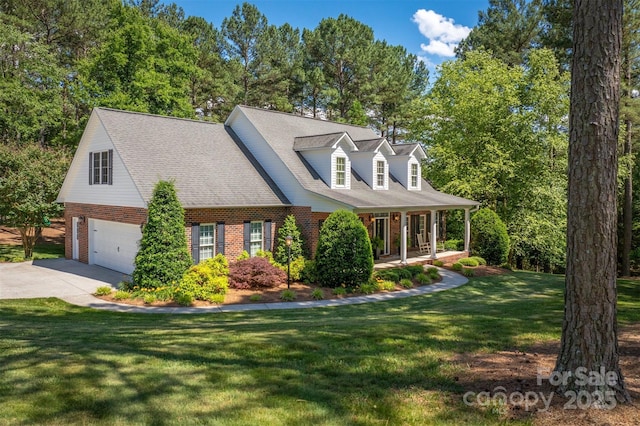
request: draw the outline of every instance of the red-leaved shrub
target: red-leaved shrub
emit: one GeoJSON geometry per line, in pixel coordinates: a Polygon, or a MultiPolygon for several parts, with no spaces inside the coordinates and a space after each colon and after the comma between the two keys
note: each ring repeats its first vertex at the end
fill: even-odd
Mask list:
{"type": "Polygon", "coordinates": [[[285,282],[287,278],[286,273],[280,269],[272,265],[266,258],[260,257],[254,257],[247,259],[238,261],[229,265],[229,283],[230,287],[238,289],[243,289],[266,288],[275,287],[285,282]]]}

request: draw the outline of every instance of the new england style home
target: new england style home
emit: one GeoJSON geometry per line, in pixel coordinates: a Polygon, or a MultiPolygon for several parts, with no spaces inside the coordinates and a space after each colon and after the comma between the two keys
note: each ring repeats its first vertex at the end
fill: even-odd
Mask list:
{"type": "Polygon", "coordinates": [[[289,214],[295,215],[310,253],[314,252],[322,222],[336,209],[346,209],[358,214],[372,237],[377,236],[383,241],[382,255],[400,251],[401,262],[406,262],[409,248],[418,246],[417,235],[435,247],[439,231],[439,212],[461,208],[465,213],[465,252],[469,243],[469,212],[479,203],[434,190],[422,177],[420,165],[426,154],[419,144],[391,144],[368,128],[320,120],[238,105],[223,124],[99,108],[92,112],[58,198],[65,206],[66,232],[65,252],[67,258],[98,265],[128,274],[132,272],[142,228],[147,220],[147,205],[158,180],[173,180],[185,213],[185,229],[195,263],[221,253],[234,258],[244,250],[253,255],[259,250],[273,250],[277,229],[289,214]]]}

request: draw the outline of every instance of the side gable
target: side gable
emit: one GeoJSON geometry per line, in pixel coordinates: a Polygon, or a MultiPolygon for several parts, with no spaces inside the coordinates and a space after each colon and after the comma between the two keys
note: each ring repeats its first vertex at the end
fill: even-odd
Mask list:
{"type": "Polygon", "coordinates": [[[134,207],[147,207],[145,203],[111,138],[95,110],[91,115],[75,154],[57,199],[58,202],[69,203],[93,204],[134,207]],[[102,152],[112,150],[112,184],[108,185],[90,183],[90,157],[93,153],[102,152]]]}

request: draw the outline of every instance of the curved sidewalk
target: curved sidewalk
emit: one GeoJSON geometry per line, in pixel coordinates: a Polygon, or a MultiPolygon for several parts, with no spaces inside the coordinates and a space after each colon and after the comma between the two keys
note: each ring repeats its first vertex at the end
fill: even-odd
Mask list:
{"type": "Polygon", "coordinates": [[[117,312],[177,314],[239,312],[259,310],[293,309],[338,306],[383,301],[433,293],[458,287],[467,283],[466,277],[439,267],[439,271],[443,279],[439,283],[405,290],[346,298],[314,301],[244,304],[197,307],[163,307],[137,306],[108,302],[91,295],[100,286],[109,285],[114,288],[124,278],[122,274],[93,265],[88,265],[65,259],[50,259],[14,264],[0,264],[0,299],[56,297],[74,305],[117,312]]]}

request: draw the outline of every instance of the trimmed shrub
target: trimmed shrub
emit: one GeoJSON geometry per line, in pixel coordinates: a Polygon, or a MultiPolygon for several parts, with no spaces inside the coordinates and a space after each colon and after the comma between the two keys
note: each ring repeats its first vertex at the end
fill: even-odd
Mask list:
{"type": "Polygon", "coordinates": [[[157,301],[157,296],[156,298],[155,294],[148,294],[143,297],[144,304],[152,304],[157,301]]]}
{"type": "Polygon", "coordinates": [[[477,263],[478,261],[478,265],[483,265],[483,266],[487,264],[486,260],[483,258],[479,256],[473,256],[470,258],[476,260],[477,263]]]}
{"type": "Polygon", "coordinates": [[[409,279],[403,279],[400,281],[400,285],[405,288],[412,288],[413,286],[413,282],[409,279]]]}
{"type": "Polygon", "coordinates": [[[246,260],[250,258],[252,258],[246,250],[242,250],[244,251],[236,258],[236,261],[246,260]]]}
{"type": "MultiPolygon", "coordinates": [[[[292,260],[289,266],[290,268],[290,276],[293,281],[298,281],[302,280],[303,276],[303,272],[306,266],[306,261],[304,257],[299,257],[292,260]]],[[[282,270],[286,275],[287,271],[287,266],[286,262],[283,264],[276,263],[275,265],[282,270]]]]}
{"type": "Polygon", "coordinates": [[[212,274],[217,277],[220,276],[227,276],[229,273],[229,266],[227,258],[223,254],[218,254],[212,258],[207,259],[199,263],[199,265],[204,265],[210,269],[212,274]]]}
{"type": "Polygon", "coordinates": [[[494,211],[484,207],[474,214],[471,220],[471,249],[473,253],[483,258],[491,265],[501,265],[507,261],[510,244],[506,226],[500,218],[494,211]]]}
{"type": "Polygon", "coordinates": [[[342,284],[349,286],[356,286],[369,280],[373,271],[373,256],[367,230],[356,214],[345,210],[336,210],[324,222],[320,231],[315,258],[318,283],[331,287],[336,287],[342,284]]]}
{"type": "Polygon", "coordinates": [[[464,240],[452,239],[444,242],[444,248],[445,250],[456,251],[462,251],[464,248],[464,240]]]}
{"type": "Polygon", "coordinates": [[[288,289],[281,292],[280,299],[284,301],[292,301],[296,299],[296,293],[292,290],[288,289]]]}
{"type": "Polygon", "coordinates": [[[366,295],[376,293],[379,289],[379,287],[377,283],[363,283],[358,286],[358,288],[359,292],[366,295]]]}
{"type": "Polygon", "coordinates": [[[270,264],[267,259],[259,257],[255,257],[244,260],[238,261],[230,265],[229,278],[229,285],[234,288],[241,289],[272,288],[286,282],[286,273],[280,269],[270,264]]]}
{"type": "Polygon", "coordinates": [[[431,267],[426,270],[427,275],[433,280],[436,280],[440,278],[440,275],[438,269],[434,267],[431,267]]]}
{"type": "Polygon", "coordinates": [[[395,290],[396,286],[396,283],[392,281],[388,281],[386,280],[379,283],[378,284],[378,289],[381,290],[387,291],[391,291],[395,290]]]}
{"type": "Polygon", "coordinates": [[[346,295],[347,293],[347,292],[346,288],[342,287],[337,287],[333,289],[332,294],[338,296],[346,295]]]}
{"type": "Polygon", "coordinates": [[[473,258],[462,258],[458,260],[458,263],[462,264],[463,266],[472,267],[477,267],[479,264],[477,260],[473,258]]]}
{"type": "Polygon", "coordinates": [[[292,237],[292,242],[290,247],[291,251],[291,260],[304,256],[303,247],[303,242],[300,229],[296,222],[295,216],[289,214],[285,219],[282,225],[278,230],[278,235],[274,254],[274,258],[277,263],[286,265],[288,256],[288,248],[286,245],[286,237],[290,235],[292,237]]]}
{"type": "Polygon", "coordinates": [[[459,272],[463,270],[463,265],[461,263],[455,262],[457,263],[452,264],[452,269],[459,272]]]}
{"type": "Polygon", "coordinates": [[[395,282],[398,282],[403,279],[411,279],[413,276],[412,272],[405,267],[401,268],[397,268],[396,271],[398,275],[399,279],[400,280],[395,280],[395,282]]]}
{"type": "Polygon", "coordinates": [[[398,269],[395,268],[391,269],[379,270],[374,273],[373,276],[382,280],[387,280],[395,282],[399,282],[400,280],[400,276],[398,272],[398,269]]]}
{"type": "Polygon", "coordinates": [[[415,279],[419,284],[423,285],[430,284],[432,281],[428,274],[423,273],[419,273],[415,278],[415,279]]]}
{"type": "Polygon", "coordinates": [[[316,269],[316,265],[315,261],[311,260],[305,260],[303,269],[301,272],[301,280],[306,284],[313,284],[318,282],[317,278],[316,269]]]}
{"type": "Polygon", "coordinates": [[[101,286],[96,289],[95,295],[99,296],[103,296],[110,295],[112,291],[112,288],[109,286],[101,286]]]}
{"type": "MultiPolygon", "coordinates": [[[[263,250],[259,250],[255,253],[257,257],[261,257],[267,259],[272,265],[277,266],[273,256],[272,252],[263,250]]],[[[286,265],[286,261],[285,259],[285,263],[286,265]]]]}
{"type": "Polygon", "coordinates": [[[114,297],[115,300],[125,300],[130,298],[131,297],[131,293],[127,291],[123,290],[119,290],[115,292],[114,297]]]}
{"type": "Polygon", "coordinates": [[[177,197],[173,182],[164,181],[160,180],[155,186],[152,197],[148,206],[148,218],[143,230],[140,248],[135,258],[135,268],[132,275],[134,283],[141,288],[155,288],[179,282],[185,272],[193,263],[187,244],[184,223],[184,211],[177,197]]]}
{"type": "Polygon", "coordinates": [[[403,268],[411,273],[411,277],[407,277],[409,278],[413,278],[419,274],[424,272],[424,266],[422,265],[412,265],[410,266],[405,266],[407,267],[403,268]]]}
{"type": "Polygon", "coordinates": [[[188,306],[192,305],[194,298],[193,300],[193,295],[189,293],[179,293],[181,294],[177,294],[175,298],[175,302],[181,306],[188,306]]]}
{"type": "Polygon", "coordinates": [[[191,267],[184,275],[176,291],[176,295],[183,293],[189,293],[194,299],[199,300],[212,301],[221,299],[217,295],[225,295],[229,285],[227,275],[220,275],[228,270],[226,259],[223,255],[219,255],[209,261],[205,261],[191,267]]]}

